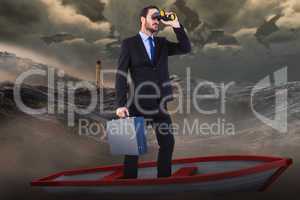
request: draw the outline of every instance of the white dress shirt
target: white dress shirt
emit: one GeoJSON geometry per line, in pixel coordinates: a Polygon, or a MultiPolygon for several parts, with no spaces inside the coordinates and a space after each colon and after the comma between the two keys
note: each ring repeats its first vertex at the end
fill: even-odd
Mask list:
{"type": "Polygon", "coordinates": [[[144,45],[146,49],[148,56],[150,60],[152,59],[151,56],[151,52],[150,48],[149,41],[148,42],[149,37],[152,37],[153,45],[155,48],[155,44],[153,34],[152,36],[148,36],[148,35],[140,31],[139,33],[142,39],[144,45]]]}

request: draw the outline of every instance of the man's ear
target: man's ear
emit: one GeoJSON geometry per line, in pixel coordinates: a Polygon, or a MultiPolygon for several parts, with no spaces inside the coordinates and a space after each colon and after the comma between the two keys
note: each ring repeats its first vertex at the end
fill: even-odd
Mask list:
{"type": "Polygon", "coordinates": [[[141,19],[141,24],[145,23],[146,18],[144,17],[139,18],[141,19]]]}

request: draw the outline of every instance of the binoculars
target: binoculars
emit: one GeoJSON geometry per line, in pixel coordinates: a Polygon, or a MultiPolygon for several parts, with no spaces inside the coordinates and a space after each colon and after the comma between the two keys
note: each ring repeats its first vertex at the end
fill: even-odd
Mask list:
{"type": "Polygon", "coordinates": [[[176,19],[176,15],[174,14],[169,14],[168,16],[164,10],[160,10],[160,11],[155,13],[152,15],[152,19],[162,20],[167,21],[172,21],[176,19]]]}

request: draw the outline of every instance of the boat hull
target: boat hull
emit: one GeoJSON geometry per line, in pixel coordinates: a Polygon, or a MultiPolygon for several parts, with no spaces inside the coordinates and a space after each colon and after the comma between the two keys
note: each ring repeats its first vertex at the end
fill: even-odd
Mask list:
{"type": "Polygon", "coordinates": [[[31,182],[31,186],[42,187],[45,191],[65,194],[68,193],[85,193],[89,194],[93,193],[122,194],[156,194],[180,192],[221,192],[244,191],[262,191],[268,188],[283,172],[292,163],[291,159],[260,156],[216,156],[212,157],[203,157],[173,160],[172,171],[175,172],[183,168],[192,167],[197,168],[197,173],[192,175],[174,176],[166,178],[155,178],[156,174],[156,162],[151,162],[141,163],[139,166],[139,175],[138,179],[121,179],[115,174],[122,171],[122,165],[110,166],[90,169],[74,170],[62,172],[40,179],[31,182]]]}

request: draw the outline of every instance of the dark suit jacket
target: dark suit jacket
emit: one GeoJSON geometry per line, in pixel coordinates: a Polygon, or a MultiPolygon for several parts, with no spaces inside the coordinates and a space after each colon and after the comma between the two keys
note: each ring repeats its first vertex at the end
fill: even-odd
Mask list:
{"type": "MultiPolygon", "coordinates": [[[[129,107],[135,104],[128,105],[127,103],[129,88],[127,84],[127,77],[120,74],[127,74],[129,70],[135,89],[141,84],[149,81],[158,85],[160,90],[160,94],[159,99],[170,97],[169,100],[172,100],[172,88],[170,84],[168,65],[168,56],[184,54],[191,52],[191,45],[182,25],[180,28],[174,28],[178,43],[171,42],[163,37],[154,37],[155,47],[155,56],[154,63],[152,63],[148,56],[147,52],[144,46],[142,39],[139,34],[135,36],[125,39],[122,44],[120,57],[118,63],[118,71],[116,77],[116,97],[118,107],[129,107]]],[[[157,97],[150,99],[139,99],[138,102],[144,109],[154,109],[157,105],[157,97]]],[[[142,87],[141,87],[139,91],[132,94],[136,97],[138,95],[154,95],[159,93],[155,90],[153,86],[147,85],[142,87]]]]}

